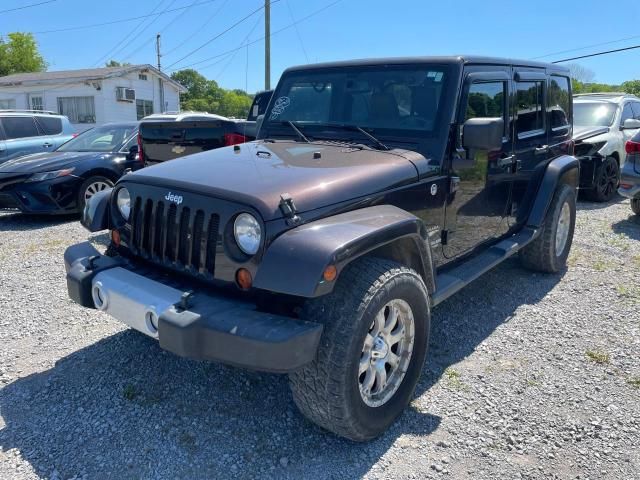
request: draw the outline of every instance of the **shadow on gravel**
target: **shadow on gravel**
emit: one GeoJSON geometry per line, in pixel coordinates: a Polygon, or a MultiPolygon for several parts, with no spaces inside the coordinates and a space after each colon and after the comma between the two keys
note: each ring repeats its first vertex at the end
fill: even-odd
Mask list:
{"type": "MultiPolygon", "coordinates": [[[[0,390],[0,413],[6,425],[0,431],[0,449],[17,448],[40,476],[49,478],[55,470],[63,478],[86,474],[89,478],[358,478],[369,471],[401,435],[421,436],[425,442],[437,443],[440,417],[409,408],[383,437],[367,444],[355,444],[328,434],[303,419],[296,411],[284,376],[246,372],[213,364],[182,359],[162,351],[155,341],[129,330],[114,335],[64,357],[49,370],[17,380],[0,390]]],[[[429,358],[418,386],[417,395],[423,394],[438,381],[446,369],[469,356],[497,328],[508,320],[520,305],[538,303],[562,276],[531,275],[511,260],[434,310],[429,358]]]]}
{"type": "Polygon", "coordinates": [[[0,232],[5,231],[23,231],[38,230],[66,223],[75,222],[79,221],[79,215],[27,215],[19,213],[10,213],[0,212],[0,232]]]}
{"type": "Polygon", "coordinates": [[[640,216],[635,216],[637,215],[631,213],[631,210],[629,210],[630,215],[627,219],[616,222],[612,224],[612,229],[614,233],[620,234],[625,236],[633,240],[640,240],[640,216]]]}
{"type": "Polygon", "coordinates": [[[577,205],[577,210],[580,211],[598,210],[603,209],[616,204],[623,202],[625,198],[616,193],[610,201],[606,202],[594,202],[589,200],[585,198],[583,194],[579,194],[577,205]]]}

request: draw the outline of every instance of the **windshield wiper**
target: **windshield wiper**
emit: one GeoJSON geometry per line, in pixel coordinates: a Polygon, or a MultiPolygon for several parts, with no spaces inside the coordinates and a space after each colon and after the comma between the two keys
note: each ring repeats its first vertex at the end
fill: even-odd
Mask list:
{"type": "Polygon", "coordinates": [[[301,139],[307,143],[310,143],[310,140],[304,135],[299,127],[292,121],[285,121],[280,123],[284,124],[288,124],[297,134],[301,139]]]}
{"type": "Polygon", "coordinates": [[[322,126],[342,128],[346,130],[357,131],[361,133],[365,136],[375,144],[379,150],[383,150],[387,151],[392,149],[389,147],[370,133],[365,130],[359,126],[355,125],[343,124],[331,123],[327,123],[322,126]]]}

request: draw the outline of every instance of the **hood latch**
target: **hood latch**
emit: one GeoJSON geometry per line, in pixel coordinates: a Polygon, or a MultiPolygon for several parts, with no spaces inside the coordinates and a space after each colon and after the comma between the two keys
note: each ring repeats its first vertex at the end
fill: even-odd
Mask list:
{"type": "Polygon", "coordinates": [[[280,197],[279,207],[286,219],[286,223],[291,226],[299,225],[302,221],[301,217],[297,215],[297,210],[291,195],[287,193],[283,193],[280,197]]]}

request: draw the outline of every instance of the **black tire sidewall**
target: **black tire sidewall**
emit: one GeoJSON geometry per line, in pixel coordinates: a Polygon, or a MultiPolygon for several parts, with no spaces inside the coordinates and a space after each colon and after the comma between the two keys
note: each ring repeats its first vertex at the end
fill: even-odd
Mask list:
{"type": "Polygon", "coordinates": [[[109,184],[113,187],[114,183],[110,178],[102,175],[95,175],[86,179],[81,185],[77,194],[77,207],[79,212],[82,213],[84,209],[85,205],[85,200],[84,198],[86,190],[88,186],[95,182],[102,181],[109,184]]]}
{"type": "Polygon", "coordinates": [[[632,212],[636,215],[640,215],[640,198],[634,198],[630,200],[630,205],[632,212]]]}
{"type": "Polygon", "coordinates": [[[606,174],[607,166],[609,164],[613,164],[616,168],[618,183],[619,185],[620,175],[620,170],[617,162],[614,157],[606,157],[602,162],[597,172],[597,176],[595,180],[594,193],[594,199],[598,201],[607,201],[614,197],[616,193],[617,185],[613,188],[611,194],[607,197],[600,189],[600,178],[606,174]]]}
{"type": "Polygon", "coordinates": [[[383,285],[371,299],[358,320],[359,324],[348,352],[348,364],[345,370],[346,374],[348,404],[357,423],[368,430],[368,437],[373,438],[388,428],[411,400],[426,358],[429,340],[430,318],[429,301],[424,287],[417,284],[421,279],[407,273],[402,273],[383,285]],[[414,319],[414,343],[411,361],[401,385],[389,401],[379,407],[371,407],[364,403],[359,392],[358,377],[358,368],[364,340],[375,315],[392,299],[403,299],[411,307],[414,319]]]}
{"type": "Polygon", "coordinates": [[[551,227],[552,227],[551,250],[552,248],[551,256],[553,260],[556,271],[560,269],[566,264],[571,248],[575,228],[576,212],[576,200],[574,190],[567,185],[564,185],[558,190],[553,211],[553,215],[551,227]],[[563,250],[559,256],[555,249],[555,244],[560,216],[563,207],[565,203],[569,203],[570,215],[570,223],[568,236],[563,250]]]}

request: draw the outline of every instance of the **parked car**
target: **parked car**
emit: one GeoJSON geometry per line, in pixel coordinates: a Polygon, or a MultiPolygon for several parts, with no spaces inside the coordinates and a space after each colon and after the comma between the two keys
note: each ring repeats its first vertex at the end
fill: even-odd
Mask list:
{"type": "Polygon", "coordinates": [[[66,116],[56,114],[52,112],[21,110],[0,110],[0,164],[6,161],[26,154],[40,152],[50,152],[75,136],[75,129],[71,124],[66,116]]]}
{"type": "Polygon", "coordinates": [[[640,97],[622,93],[598,93],[574,95],[575,153],[581,164],[581,173],[580,188],[590,200],[601,202],[609,201],[615,194],[620,180],[620,169],[626,160],[625,143],[640,130],[640,97]]]}
{"type": "Polygon", "coordinates": [[[557,65],[479,57],[425,57],[331,63],[290,68],[282,76],[268,107],[258,141],[200,153],[128,174],[113,187],[92,197],[82,221],[91,232],[111,228],[111,242],[106,255],[100,255],[88,242],[71,246],[64,255],[69,296],[84,307],[97,308],[158,341],[161,348],[182,356],[216,361],[257,370],[288,373],[295,402],[304,415],[329,431],[362,442],[383,433],[410,401],[428,352],[431,309],[506,259],[519,253],[523,266],[540,272],[559,272],[565,267],[574,232],[579,163],[572,154],[571,85],[568,70],[557,65]]]}
{"type": "Polygon", "coordinates": [[[185,112],[174,114],[155,114],[143,118],[140,127],[140,156],[146,165],[151,165],[191,154],[246,142],[255,139],[256,131],[256,122],[243,120],[231,119],[214,114],[195,112],[185,112]]]}
{"type": "Polygon", "coordinates": [[[627,155],[625,164],[622,169],[620,185],[618,191],[623,196],[630,199],[631,208],[634,214],[640,215],[640,130],[635,136],[626,143],[625,150],[627,155]]]}
{"type": "Polygon", "coordinates": [[[98,192],[111,188],[127,169],[135,170],[143,166],[138,156],[137,134],[138,122],[109,124],[86,131],[59,147],[53,152],[27,155],[7,161],[0,165],[0,209],[18,209],[24,213],[55,214],[74,213],[82,210],[87,200],[98,192]]]}
{"type": "Polygon", "coordinates": [[[263,115],[266,111],[269,102],[273,94],[273,90],[267,90],[257,93],[255,95],[247,117],[247,121],[257,121],[259,116],[263,115]]]}

